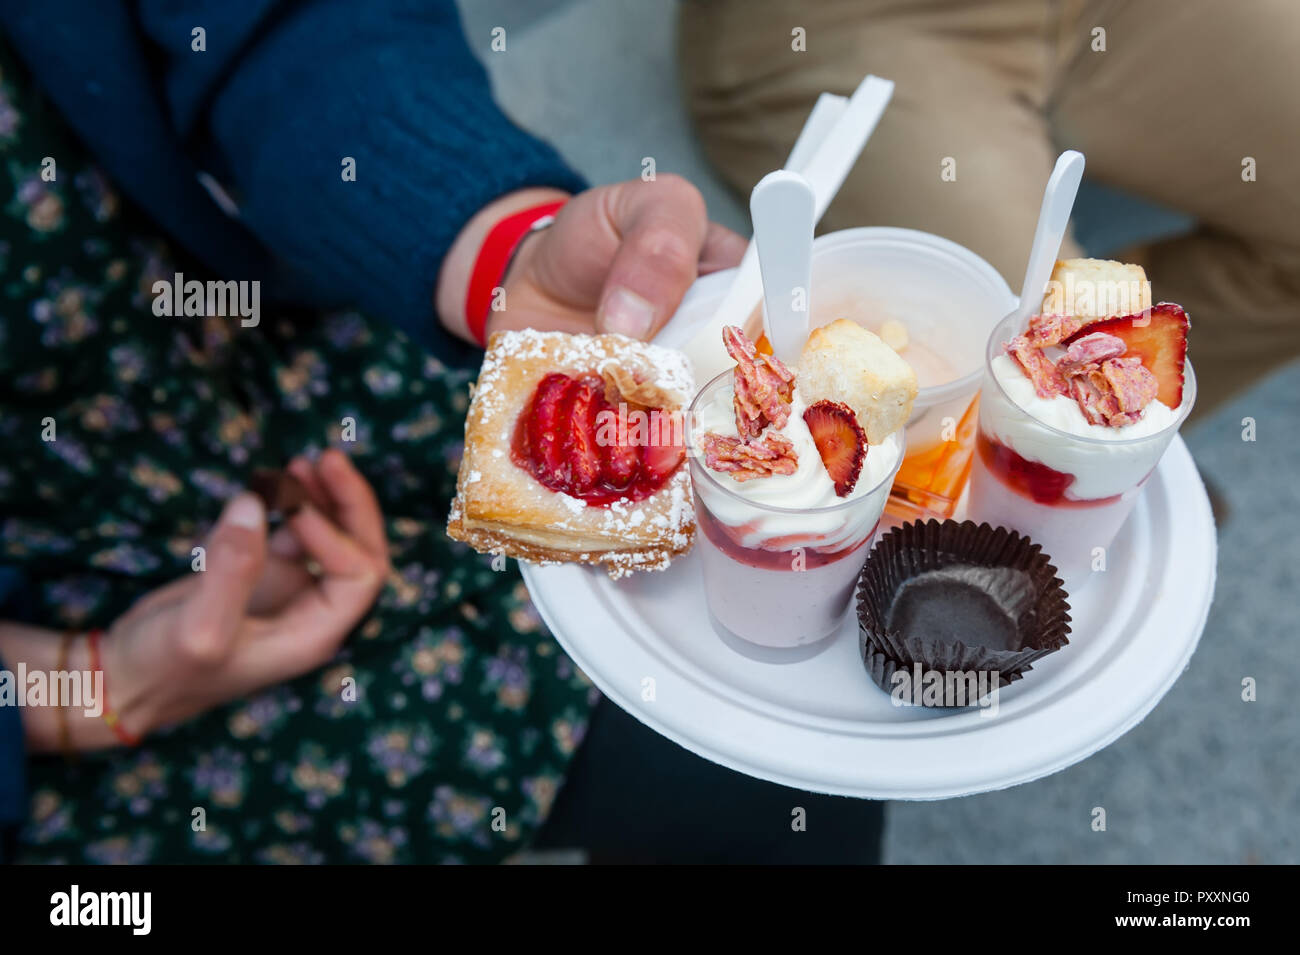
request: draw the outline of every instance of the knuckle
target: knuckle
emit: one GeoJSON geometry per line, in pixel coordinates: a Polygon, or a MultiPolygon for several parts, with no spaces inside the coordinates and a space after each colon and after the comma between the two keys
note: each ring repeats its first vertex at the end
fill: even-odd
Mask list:
{"type": "Polygon", "coordinates": [[[257,553],[251,548],[229,540],[221,540],[213,550],[209,562],[209,569],[225,575],[243,577],[255,572],[259,559],[257,553]]]}
{"type": "Polygon", "coordinates": [[[680,231],[665,225],[654,225],[645,229],[638,242],[638,253],[655,267],[677,271],[693,268],[699,251],[693,245],[680,231]]]}
{"type": "Polygon", "coordinates": [[[181,646],[187,659],[194,664],[206,667],[219,663],[224,658],[224,649],[218,632],[210,624],[200,623],[188,626],[182,635],[181,646]]]}
{"type": "Polygon", "coordinates": [[[694,183],[679,174],[673,173],[668,173],[660,176],[658,180],[666,190],[671,193],[674,199],[702,216],[706,208],[706,203],[702,193],[694,183]]]}
{"type": "Polygon", "coordinates": [[[367,586],[373,595],[377,595],[383,587],[388,578],[390,569],[386,560],[378,559],[367,567],[364,579],[367,586]]]}
{"type": "MultiPolygon", "coordinates": [[[[310,670],[322,667],[330,663],[339,653],[342,643],[342,637],[338,639],[327,639],[314,641],[307,655],[310,670]]],[[[342,636],[346,636],[345,632],[342,636]]]]}

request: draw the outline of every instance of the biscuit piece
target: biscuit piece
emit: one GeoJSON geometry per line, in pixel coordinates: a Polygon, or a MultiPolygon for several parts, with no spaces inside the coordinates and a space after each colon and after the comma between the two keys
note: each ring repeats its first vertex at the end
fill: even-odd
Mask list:
{"type": "Polygon", "coordinates": [[[1056,261],[1041,307],[1041,314],[1069,316],[1089,321],[1136,314],[1150,309],[1152,304],[1150,285],[1142,267],[1109,260],[1080,258],[1056,261]]]}
{"type": "Polygon", "coordinates": [[[871,445],[878,445],[903,426],[910,414],[918,389],[917,378],[911,366],[879,337],[851,320],[840,319],[813,331],[803,349],[797,370],[796,385],[805,406],[823,400],[844,403],[853,409],[871,445]]]}

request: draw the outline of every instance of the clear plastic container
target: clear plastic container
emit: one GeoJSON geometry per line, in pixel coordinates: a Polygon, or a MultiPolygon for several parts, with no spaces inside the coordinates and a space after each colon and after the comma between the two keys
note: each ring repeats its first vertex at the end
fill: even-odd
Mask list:
{"type": "Polygon", "coordinates": [[[907,453],[886,509],[897,517],[950,517],[967,482],[974,449],[975,400],[982,374],[984,349],[991,328],[1016,305],[1016,297],[991,264],[964,247],[939,236],[909,229],[868,227],[840,231],[820,237],[814,245],[812,305],[813,327],[847,316],[875,332],[886,319],[900,321],[907,330],[910,344],[901,353],[917,373],[920,387],[907,427],[907,453]]]}
{"type": "Polygon", "coordinates": [[[733,482],[707,469],[699,446],[698,409],[711,402],[723,401],[730,407],[733,375],[729,370],[713,379],[696,397],[686,417],[686,445],[690,464],[699,531],[695,545],[702,561],[707,602],[715,624],[730,634],[766,647],[795,647],[818,642],[837,631],[850,605],[854,586],[881,517],[895,475],[903,457],[904,439],[901,433],[868,450],[868,455],[885,456],[886,468],[883,477],[856,497],[825,507],[802,509],[769,505],[752,501],[726,485],[733,482]]]}
{"type": "MultiPolygon", "coordinates": [[[[968,249],[936,235],[903,228],[862,227],[824,234],[813,242],[810,328],[817,328],[843,316],[876,331],[888,319],[899,321],[908,329],[910,344],[901,354],[917,372],[920,388],[906,429],[907,454],[886,509],[904,519],[921,516],[950,517],[966,484],[974,451],[975,401],[983,370],[984,347],[993,326],[1016,306],[1016,297],[992,265],[968,249]]],[[[726,295],[734,269],[701,278],[689,291],[680,309],[655,341],[681,348],[726,295]]],[[[760,305],[751,315],[745,329],[756,340],[762,328],[760,305]]]]}
{"type": "Polygon", "coordinates": [[[1069,585],[1079,586],[1092,571],[1109,565],[1109,548],[1132,510],[1143,487],[1195,403],[1196,379],[1190,362],[1185,364],[1183,398],[1172,421],[1156,433],[1125,439],[1108,439],[1074,434],[1045,423],[1014,402],[994,374],[993,361],[1004,354],[1003,344],[1021,332],[1024,320],[1009,314],[993,330],[986,347],[975,461],[972,467],[968,517],[1020,531],[1042,546],[1069,585]]]}

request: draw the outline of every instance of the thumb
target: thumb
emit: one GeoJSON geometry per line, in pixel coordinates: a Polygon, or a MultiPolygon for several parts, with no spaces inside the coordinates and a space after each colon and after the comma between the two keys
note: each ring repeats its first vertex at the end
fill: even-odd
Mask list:
{"type": "Polygon", "coordinates": [[[599,330],[649,340],[674,312],[687,289],[697,277],[700,255],[708,227],[707,210],[699,191],[686,180],[673,176],[663,176],[651,183],[636,181],[623,184],[613,211],[614,225],[622,240],[612,261],[597,310],[596,323],[599,330]]]}
{"type": "Polygon", "coordinates": [[[266,519],[263,504],[256,495],[246,491],[237,495],[227,503],[206,545],[205,569],[195,591],[182,610],[180,639],[181,647],[199,663],[216,663],[227,657],[246,613],[250,598],[266,560],[266,519]]]}

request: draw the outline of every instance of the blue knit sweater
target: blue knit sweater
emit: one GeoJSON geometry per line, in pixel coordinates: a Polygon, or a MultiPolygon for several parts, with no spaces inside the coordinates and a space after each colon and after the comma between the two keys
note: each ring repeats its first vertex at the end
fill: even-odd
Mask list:
{"type": "MultiPolygon", "coordinates": [[[[0,18],[22,58],[115,183],[148,211],[161,228],[227,279],[263,278],[264,295],[321,307],[355,306],[393,322],[452,361],[471,355],[442,332],[433,314],[432,297],[440,262],[460,228],[483,204],[525,185],[581,189],[584,185],[549,146],[516,128],[494,104],[485,72],[468,47],[453,0],[139,0],[127,4],[87,0],[1,1],[0,18]],[[227,217],[196,178],[201,171],[210,174],[239,204],[239,222],[227,217]],[[355,160],[355,182],[342,177],[346,158],[355,160]],[[205,51],[194,51],[196,28],[203,28],[205,51]]],[[[476,47],[487,52],[490,36],[472,38],[476,47]]]]}
{"type": "MultiPolygon", "coordinates": [[[[97,0],[0,0],[0,21],[18,53],[114,182],[150,214],[159,227],[223,278],[263,280],[264,297],[322,307],[357,307],[392,322],[455,365],[471,361],[474,353],[442,332],[431,306],[439,265],[456,234],[477,209],[504,193],[530,185],[579,190],[584,185],[550,147],[516,128],[493,103],[486,75],[467,44],[453,0],[136,0],[127,4],[97,0]],[[225,214],[197,177],[211,175],[239,205],[238,222],[225,214]],[[355,182],[343,179],[344,161],[355,162],[355,182]],[[203,29],[203,50],[197,50],[196,28],[203,29]]],[[[21,728],[17,709],[0,713],[0,859],[4,853],[4,833],[23,816],[21,728]]],[[[15,613],[3,603],[17,578],[0,570],[0,620],[15,613]]],[[[472,38],[477,48],[487,49],[487,36],[472,38]]]]}

